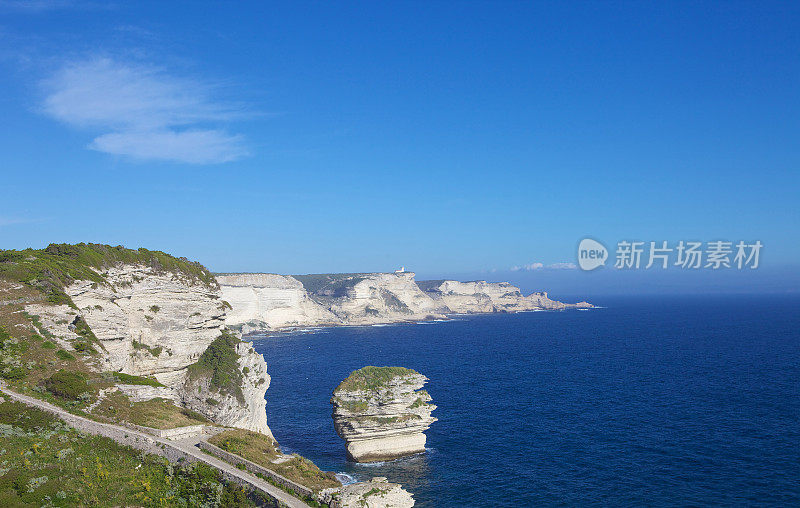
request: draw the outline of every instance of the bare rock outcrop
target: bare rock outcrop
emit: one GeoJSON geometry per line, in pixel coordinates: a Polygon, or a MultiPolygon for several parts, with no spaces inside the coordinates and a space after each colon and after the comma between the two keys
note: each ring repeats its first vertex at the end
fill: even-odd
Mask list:
{"type": "Polygon", "coordinates": [[[438,281],[420,281],[419,285],[431,298],[450,309],[452,313],[461,314],[504,312],[519,312],[539,310],[562,310],[572,308],[589,308],[593,306],[585,302],[581,302],[577,304],[568,304],[550,299],[546,292],[536,292],[527,296],[523,295],[519,288],[507,282],[495,282],[477,281],[464,282],[449,280],[438,281]]]}
{"type": "Polygon", "coordinates": [[[430,413],[437,407],[430,403],[431,396],[422,388],[428,379],[416,371],[400,367],[377,367],[369,366],[355,371],[334,390],[332,400],[334,425],[337,433],[345,440],[348,459],[358,462],[370,462],[388,460],[424,452],[426,440],[425,432],[436,419],[430,413]]]}
{"type": "Polygon", "coordinates": [[[399,484],[391,483],[384,477],[374,477],[369,481],[356,483],[344,486],[338,489],[333,489],[321,499],[332,508],[412,508],[415,502],[411,494],[402,488],[399,484]]]}
{"type": "Polygon", "coordinates": [[[291,276],[261,273],[217,275],[217,280],[220,285],[223,299],[231,304],[232,308],[226,315],[225,321],[228,326],[241,329],[243,333],[254,331],[294,327],[304,327],[339,324],[339,318],[319,303],[311,298],[301,282],[291,276]]]}

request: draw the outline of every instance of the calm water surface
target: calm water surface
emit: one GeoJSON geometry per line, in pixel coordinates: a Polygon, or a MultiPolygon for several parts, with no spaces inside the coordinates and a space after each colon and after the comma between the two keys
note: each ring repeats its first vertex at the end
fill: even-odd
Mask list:
{"type": "Polygon", "coordinates": [[[403,484],[421,507],[507,507],[541,505],[771,505],[800,506],[800,299],[793,296],[602,299],[605,308],[597,310],[470,316],[442,323],[328,329],[256,339],[256,349],[265,356],[273,381],[267,393],[269,425],[284,450],[301,453],[326,470],[344,472],[360,480],[379,475],[403,484]],[[343,443],[333,429],[329,400],[333,388],[353,370],[366,365],[397,365],[416,369],[431,379],[427,388],[438,408],[433,414],[439,419],[428,431],[428,453],[375,466],[347,463],[343,443]]]}

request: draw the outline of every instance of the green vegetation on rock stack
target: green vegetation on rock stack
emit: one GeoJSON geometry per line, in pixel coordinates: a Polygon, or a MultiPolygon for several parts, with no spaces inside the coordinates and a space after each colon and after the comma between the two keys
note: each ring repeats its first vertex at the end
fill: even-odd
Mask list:
{"type": "Polygon", "coordinates": [[[387,385],[390,381],[396,377],[410,376],[419,374],[416,370],[400,367],[385,367],[367,366],[352,372],[345,380],[340,383],[334,391],[334,394],[341,391],[375,391],[387,385]]]}
{"type": "Polygon", "coordinates": [[[218,287],[216,280],[208,270],[199,263],[190,261],[185,258],[177,258],[160,251],[152,251],[142,248],[135,250],[119,246],[80,243],[75,245],[65,244],[50,244],[46,249],[0,250],[0,277],[30,285],[42,291],[51,303],[64,304],[74,307],[74,303],[64,291],[64,287],[76,280],[88,280],[101,284],[105,282],[105,277],[99,272],[105,269],[124,264],[148,266],[157,273],[170,272],[182,275],[192,282],[211,287],[218,287]]]}
{"type": "Polygon", "coordinates": [[[196,363],[189,366],[188,371],[190,379],[195,380],[201,377],[209,377],[211,387],[216,388],[219,392],[234,395],[240,402],[244,403],[244,396],[241,388],[242,380],[242,374],[239,369],[236,348],[240,341],[236,336],[226,330],[221,335],[211,343],[196,363]]]}

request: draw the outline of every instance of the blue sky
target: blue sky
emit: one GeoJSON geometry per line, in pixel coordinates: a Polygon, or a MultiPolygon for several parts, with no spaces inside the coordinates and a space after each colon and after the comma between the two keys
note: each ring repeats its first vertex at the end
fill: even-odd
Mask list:
{"type": "MultiPolygon", "coordinates": [[[[762,241],[762,288],[786,291],[798,287],[800,167],[800,8],[797,3],[549,2],[243,3],[0,1],[0,134],[4,196],[0,206],[0,237],[4,248],[42,247],[51,242],[96,242],[153,248],[196,259],[217,271],[272,271],[282,273],[381,271],[404,265],[426,277],[455,276],[519,280],[533,288],[588,274],[546,269],[509,271],[513,268],[574,262],[577,241],[588,235],[612,245],[621,239],[762,241]]],[[[731,289],[750,288],[752,276],[730,271],[724,278],[731,289]]],[[[703,277],[682,276],[689,286],[703,286],[703,277]]]]}

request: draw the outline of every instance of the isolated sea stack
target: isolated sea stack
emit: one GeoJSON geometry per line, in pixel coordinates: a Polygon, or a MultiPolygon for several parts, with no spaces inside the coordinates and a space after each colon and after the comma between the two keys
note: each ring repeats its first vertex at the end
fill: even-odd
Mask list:
{"type": "Polygon", "coordinates": [[[358,462],[371,462],[388,460],[424,452],[426,439],[424,432],[436,419],[430,413],[437,407],[430,403],[431,396],[422,388],[429,379],[414,370],[400,367],[380,367],[368,366],[353,372],[334,390],[332,400],[334,425],[337,432],[346,442],[348,459],[358,462]]]}

